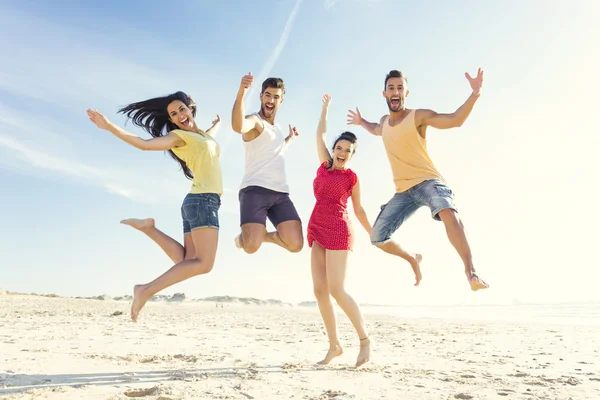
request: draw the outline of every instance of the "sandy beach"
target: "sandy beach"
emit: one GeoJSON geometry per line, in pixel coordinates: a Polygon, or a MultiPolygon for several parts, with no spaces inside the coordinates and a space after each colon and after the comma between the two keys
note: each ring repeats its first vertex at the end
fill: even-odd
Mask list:
{"type": "Polygon", "coordinates": [[[359,346],[354,333],[344,314],[339,314],[341,340],[346,352],[329,366],[315,365],[326,353],[327,343],[318,312],[314,307],[265,306],[226,304],[221,308],[215,302],[149,302],[136,325],[129,321],[129,301],[81,299],[0,294],[0,397],[4,399],[123,399],[138,398],[150,400],[200,399],[304,399],[308,400],[361,399],[600,399],[600,327],[571,324],[481,321],[458,318],[422,318],[364,312],[373,342],[372,361],[360,369],[353,368],[359,346]]]}

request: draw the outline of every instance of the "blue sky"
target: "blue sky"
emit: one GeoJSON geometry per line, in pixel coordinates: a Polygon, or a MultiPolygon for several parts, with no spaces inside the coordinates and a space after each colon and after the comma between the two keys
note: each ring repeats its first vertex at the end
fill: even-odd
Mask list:
{"type": "MultiPolygon", "coordinates": [[[[245,2],[230,8],[226,2],[103,2],[102,7],[75,2],[0,2],[0,159],[0,185],[2,192],[0,243],[0,287],[15,291],[57,293],[64,295],[128,294],[135,283],[147,282],[171,266],[169,259],[145,236],[117,222],[123,218],[154,216],[160,229],[181,240],[180,204],[190,186],[175,162],[162,153],[144,153],[95,128],[86,118],[86,108],[96,108],[123,126],[116,109],[128,103],[184,89],[198,103],[197,123],[206,128],[217,112],[224,120],[217,138],[221,144],[225,191],[221,213],[220,247],[214,271],[170,288],[164,293],[185,292],[193,298],[224,294],[299,301],[312,299],[309,247],[297,255],[266,245],[253,256],[236,250],[232,241],[239,229],[237,190],[243,174],[243,149],[239,136],[230,129],[230,113],[241,76],[252,70],[258,84],[269,75],[285,79],[287,95],[276,119],[281,125],[296,124],[300,133],[286,157],[292,196],[306,225],[313,207],[312,181],[318,165],[314,140],[322,93],[333,94],[329,123],[330,138],[345,129],[345,111],[358,105],[366,118],[375,121],[388,110],[381,95],[384,75],[391,69],[402,69],[409,77],[408,107],[453,112],[470,94],[464,71],[474,74],[480,65],[485,71],[484,91],[469,120],[461,129],[428,132],[428,144],[433,160],[454,189],[481,276],[493,286],[489,291],[473,294],[467,288],[459,258],[449,244],[443,228],[422,209],[394,236],[408,247],[424,254],[422,287],[413,288],[410,267],[372,247],[356,219],[357,246],[352,256],[348,288],[360,302],[398,304],[477,304],[507,302],[514,298],[540,302],[597,300],[598,261],[595,250],[599,217],[595,209],[599,168],[594,156],[600,142],[595,124],[600,65],[595,43],[600,34],[596,21],[600,8],[594,1],[509,1],[501,3],[466,1],[453,5],[442,0],[405,5],[393,0],[290,0],[245,2]]],[[[358,151],[351,165],[361,178],[364,204],[371,220],[393,193],[393,182],[381,141],[356,127],[350,128],[359,135],[358,151]]],[[[257,110],[258,90],[248,99],[249,111],[257,110]]],[[[129,130],[146,138],[145,133],[128,124],[129,130]]]]}

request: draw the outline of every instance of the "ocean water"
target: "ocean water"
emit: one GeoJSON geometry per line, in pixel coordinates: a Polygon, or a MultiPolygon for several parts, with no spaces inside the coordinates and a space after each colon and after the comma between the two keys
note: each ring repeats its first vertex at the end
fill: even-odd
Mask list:
{"type": "Polygon", "coordinates": [[[447,319],[465,321],[506,322],[521,323],[531,323],[580,326],[587,326],[600,327],[600,303],[580,303],[578,304],[537,304],[462,306],[458,305],[454,306],[365,306],[361,307],[365,315],[372,314],[382,314],[408,318],[422,318],[447,319]]]}

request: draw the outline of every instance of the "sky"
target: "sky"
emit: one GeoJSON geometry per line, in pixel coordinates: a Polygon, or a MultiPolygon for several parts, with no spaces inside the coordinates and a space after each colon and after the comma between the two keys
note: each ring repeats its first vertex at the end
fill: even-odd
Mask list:
{"type": "Polygon", "coordinates": [[[18,3],[0,0],[0,253],[0,285],[4,290],[79,296],[130,294],[134,284],[148,282],[171,267],[171,261],[148,237],[118,222],[127,217],[155,217],[158,228],[182,241],[180,206],[191,184],[165,152],[141,152],[88,122],[86,108],[97,108],[113,122],[144,138],[150,137],[117,114],[119,106],[181,90],[191,94],[198,106],[197,123],[206,130],[218,112],[224,121],[218,134],[225,190],[220,213],[220,241],[214,271],[166,289],[165,294],[184,292],[194,298],[222,295],[274,298],[292,302],[313,300],[308,245],[297,255],[267,244],[250,256],[233,246],[239,230],[238,188],[243,175],[244,155],[241,139],[231,128],[231,111],[242,76],[250,71],[257,77],[247,99],[248,112],[258,111],[259,84],[269,75],[284,78],[287,91],[276,120],[281,126],[296,125],[300,134],[285,156],[292,198],[303,220],[304,236],[314,202],[312,183],[319,164],[314,140],[323,93],[331,93],[328,142],[347,128],[359,136],[357,151],[350,165],[361,180],[363,203],[372,223],[395,189],[381,139],[345,122],[347,110],[359,106],[365,119],[376,121],[388,111],[382,93],[385,73],[396,68],[408,75],[407,107],[453,112],[468,98],[471,89],[463,73],[485,69],[484,92],[463,127],[449,130],[428,129],[428,146],[432,159],[454,191],[460,215],[466,227],[479,275],[492,286],[487,291],[470,292],[460,259],[448,241],[444,228],[423,207],[393,235],[409,250],[423,253],[423,282],[415,289],[409,265],[374,248],[350,209],[357,242],[350,259],[347,289],[360,303],[410,305],[509,304],[514,300],[544,303],[598,300],[599,263],[596,251],[600,221],[597,210],[599,165],[594,156],[600,145],[596,117],[600,87],[598,51],[600,5],[593,0],[578,0],[568,3],[552,0],[488,2],[466,0],[457,5],[440,0],[406,4],[393,0],[295,0],[242,2],[233,7],[226,2],[105,1],[100,5],[64,0],[58,8],[54,2],[25,0],[18,3]]]}

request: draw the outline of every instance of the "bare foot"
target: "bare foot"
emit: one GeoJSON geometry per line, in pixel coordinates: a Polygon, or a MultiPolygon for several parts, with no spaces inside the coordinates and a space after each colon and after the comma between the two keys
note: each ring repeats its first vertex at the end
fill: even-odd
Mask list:
{"type": "Polygon", "coordinates": [[[145,292],[145,285],[134,285],[134,292],[133,299],[131,307],[131,318],[133,322],[137,322],[137,318],[139,313],[147,301],[148,297],[145,292]]]}
{"type": "Polygon", "coordinates": [[[155,222],[153,218],[139,219],[131,218],[129,219],[125,219],[119,222],[122,224],[127,225],[128,225],[138,230],[143,231],[150,229],[155,227],[155,222]]]}
{"type": "Polygon", "coordinates": [[[359,367],[370,361],[370,347],[371,343],[369,338],[360,341],[360,349],[355,366],[358,368],[359,367]]]}
{"type": "Polygon", "coordinates": [[[476,291],[482,289],[486,289],[490,286],[486,283],[480,278],[479,278],[477,274],[471,272],[469,280],[471,288],[472,291],[476,291]]]}
{"type": "Polygon", "coordinates": [[[242,241],[241,243],[242,237],[240,233],[239,235],[235,237],[235,244],[237,248],[242,248],[242,241]]]}
{"type": "Polygon", "coordinates": [[[414,257],[414,261],[410,262],[412,268],[415,275],[416,282],[415,282],[414,286],[418,286],[422,278],[422,276],[420,268],[420,264],[422,260],[422,255],[417,253],[414,257]]]}
{"type": "Polygon", "coordinates": [[[323,360],[318,362],[318,364],[322,365],[326,365],[330,363],[333,359],[343,354],[343,349],[340,344],[337,344],[335,348],[331,348],[329,349],[327,354],[323,360]]]}

